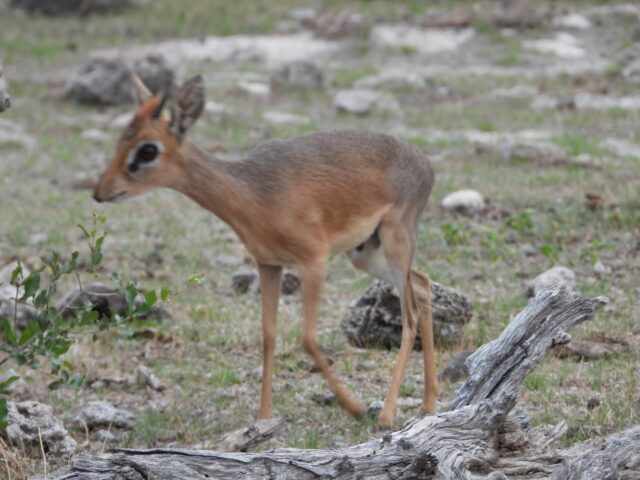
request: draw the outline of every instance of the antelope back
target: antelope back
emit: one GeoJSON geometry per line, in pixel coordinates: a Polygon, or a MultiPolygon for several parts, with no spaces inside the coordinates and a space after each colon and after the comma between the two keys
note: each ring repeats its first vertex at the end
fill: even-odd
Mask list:
{"type": "Polygon", "coordinates": [[[98,202],[121,200],[144,192],[154,187],[174,187],[184,176],[185,159],[181,154],[181,146],[187,130],[198,119],[204,107],[204,90],[201,77],[197,76],[187,81],[172,96],[170,88],[153,97],[138,77],[133,75],[133,85],[139,105],[131,122],[123,131],[117,144],[115,154],[95,186],[94,197],[98,202]]]}

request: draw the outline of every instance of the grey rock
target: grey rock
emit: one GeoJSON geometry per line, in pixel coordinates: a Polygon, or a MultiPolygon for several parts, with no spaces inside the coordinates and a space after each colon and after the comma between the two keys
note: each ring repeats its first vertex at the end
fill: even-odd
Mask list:
{"type": "Polygon", "coordinates": [[[129,0],[57,0],[53,1],[49,0],[10,0],[10,6],[14,8],[18,8],[32,14],[39,14],[49,16],[72,15],[82,15],[112,13],[120,12],[130,7],[133,3],[129,0]]]}
{"type": "MultiPolygon", "coordinates": [[[[239,294],[243,294],[249,292],[256,293],[260,293],[260,282],[258,272],[254,270],[244,270],[235,273],[232,277],[232,284],[231,286],[234,293],[239,294]]],[[[291,295],[297,292],[301,284],[299,277],[294,272],[284,271],[282,276],[281,285],[281,293],[285,295],[291,295]]]]}
{"type": "Polygon", "coordinates": [[[315,90],[322,89],[324,85],[324,76],[322,71],[313,63],[308,61],[298,60],[287,64],[270,77],[270,86],[272,90],[278,92],[290,89],[313,89],[315,90]]]}
{"type": "Polygon", "coordinates": [[[45,449],[49,454],[57,456],[69,456],[76,451],[77,443],[69,434],[62,423],[53,414],[52,408],[48,405],[33,401],[26,401],[18,403],[10,401],[7,404],[8,412],[6,434],[11,443],[25,449],[32,448],[40,448],[40,438],[45,449]]]}
{"type": "MultiPolygon", "coordinates": [[[[351,309],[349,313],[342,322],[342,329],[350,343],[356,346],[364,348],[395,348],[400,346],[402,327],[401,321],[400,300],[392,287],[382,282],[375,280],[351,309]]],[[[472,306],[465,296],[454,290],[445,288],[435,282],[431,282],[432,305],[434,336],[436,344],[449,345],[458,343],[462,339],[464,325],[468,323],[472,316],[472,306]]],[[[421,333],[419,329],[414,345],[414,350],[421,350],[421,333]]]]}
{"type": "Polygon", "coordinates": [[[578,30],[589,30],[592,26],[592,22],[588,18],[583,15],[576,13],[569,13],[571,14],[562,15],[555,18],[554,17],[553,24],[555,27],[562,28],[578,30]]]}
{"type": "Polygon", "coordinates": [[[263,119],[269,123],[275,125],[303,125],[308,124],[311,122],[310,118],[300,115],[290,113],[274,111],[267,111],[263,113],[263,119]]]}
{"type": "Polygon", "coordinates": [[[97,431],[96,430],[95,436],[96,434],[96,439],[101,442],[112,442],[116,440],[116,436],[110,431],[105,429],[101,429],[97,431]]]}
{"type": "Polygon", "coordinates": [[[298,276],[294,273],[289,271],[284,271],[282,278],[281,287],[281,291],[283,295],[291,295],[296,293],[300,288],[301,282],[298,276]]]}
{"type": "Polygon", "coordinates": [[[105,401],[92,401],[85,404],[80,411],[76,418],[81,422],[87,426],[90,430],[102,428],[112,428],[133,429],[135,422],[135,418],[133,414],[126,410],[117,408],[111,404],[105,401]]]}
{"type": "Polygon", "coordinates": [[[464,189],[448,194],[442,201],[442,205],[445,210],[455,213],[470,215],[480,212],[485,209],[485,202],[483,196],[478,191],[470,189],[464,189]]]}
{"type": "Polygon", "coordinates": [[[407,24],[382,24],[374,27],[370,33],[369,40],[375,47],[396,49],[409,48],[414,50],[423,54],[435,54],[455,51],[474,37],[475,31],[472,29],[432,29],[415,27],[407,24]]]}
{"type": "Polygon", "coordinates": [[[259,274],[255,271],[240,271],[233,274],[232,279],[232,289],[234,293],[239,294],[243,294],[249,292],[250,290],[255,293],[259,291],[259,274]]]}
{"type": "Polygon", "coordinates": [[[351,90],[342,90],[337,92],[333,99],[333,106],[340,112],[346,112],[362,116],[367,115],[375,110],[398,112],[399,106],[396,100],[388,94],[368,89],[353,89],[351,90]]]}
{"type": "Polygon", "coordinates": [[[68,77],[64,89],[64,96],[79,103],[95,105],[111,105],[121,103],[132,102],[134,98],[131,77],[132,71],[137,74],[152,92],[162,91],[174,83],[174,72],[169,66],[165,58],[161,55],[148,55],[132,59],[126,59],[121,56],[104,54],[91,56],[76,70],[68,77]]]}
{"type": "Polygon", "coordinates": [[[542,54],[552,54],[560,58],[571,60],[582,58],[586,56],[586,50],[582,47],[578,38],[566,32],[557,32],[553,38],[548,38],[533,40],[527,40],[523,42],[524,48],[535,51],[542,54]]]}
{"type": "Polygon", "coordinates": [[[456,353],[453,355],[439,375],[439,379],[453,383],[457,382],[468,377],[468,371],[465,363],[467,359],[473,352],[472,350],[465,350],[456,353]]]}
{"type": "MultiPolygon", "coordinates": [[[[85,285],[82,290],[78,289],[70,291],[57,303],[56,307],[62,316],[70,316],[74,315],[75,311],[83,308],[87,303],[91,304],[91,308],[102,316],[107,317],[112,317],[116,314],[123,315],[126,313],[127,304],[126,299],[120,290],[97,282],[85,285]]],[[[145,317],[160,321],[166,318],[170,317],[169,313],[160,305],[154,305],[145,317]]],[[[138,295],[135,300],[136,305],[141,305],[144,301],[143,295],[138,295]]]]}
{"type": "Polygon", "coordinates": [[[528,286],[525,293],[527,297],[532,297],[538,294],[542,290],[554,287],[559,285],[564,284],[568,290],[573,291],[576,287],[576,277],[574,272],[568,268],[563,266],[554,266],[537,276],[528,286]]]}
{"type": "Polygon", "coordinates": [[[139,365],[136,370],[137,378],[139,383],[143,385],[148,386],[154,390],[159,391],[163,391],[166,387],[158,377],[147,367],[143,365],[139,365]]]}

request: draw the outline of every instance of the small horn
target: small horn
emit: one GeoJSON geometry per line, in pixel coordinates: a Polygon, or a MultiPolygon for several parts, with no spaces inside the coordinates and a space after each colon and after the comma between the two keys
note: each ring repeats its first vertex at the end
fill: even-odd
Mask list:
{"type": "Polygon", "coordinates": [[[134,89],[135,94],[138,104],[142,104],[149,100],[152,96],[152,94],[139,77],[136,73],[132,72],[131,77],[134,89]]]}
{"type": "Polygon", "coordinates": [[[163,112],[165,106],[170,98],[172,94],[172,84],[169,82],[163,92],[162,97],[158,105],[152,114],[152,118],[156,119],[160,118],[163,112]]]}

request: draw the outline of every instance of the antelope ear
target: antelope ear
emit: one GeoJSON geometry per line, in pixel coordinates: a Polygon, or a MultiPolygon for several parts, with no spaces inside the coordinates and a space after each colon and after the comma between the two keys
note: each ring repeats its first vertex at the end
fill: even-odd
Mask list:
{"type": "Polygon", "coordinates": [[[171,128],[177,136],[183,136],[188,129],[194,124],[201,114],[204,108],[205,98],[202,75],[198,75],[186,81],[183,85],[178,88],[173,97],[173,103],[171,111],[172,115],[171,122],[171,128]]]}
{"type": "Polygon", "coordinates": [[[147,101],[152,97],[152,94],[136,73],[132,73],[131,78],[133,86],[134,93],[138,104],[141,105],[147,101]]]}

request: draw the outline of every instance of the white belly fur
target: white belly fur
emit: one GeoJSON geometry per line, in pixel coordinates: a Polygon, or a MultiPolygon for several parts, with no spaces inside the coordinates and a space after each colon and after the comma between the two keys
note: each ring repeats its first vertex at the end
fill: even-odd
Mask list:
{"type": "Polygon", "coordinates": [[[372,235],[387,209],[386,207],[370,217],[361,219],[356,223],[352,224],[349,230],[336,235],[332,238],[330,243],[331,253],[346,252],[351,250],[363,243],[372,235]]]}

